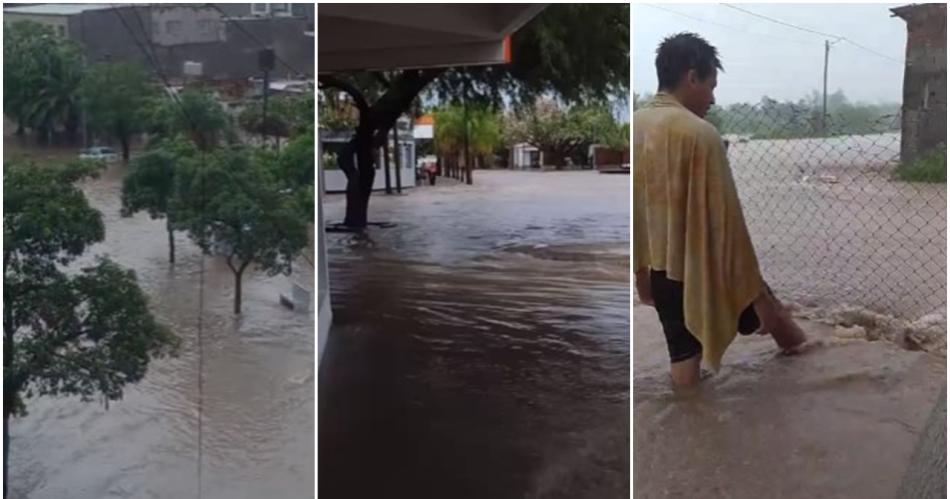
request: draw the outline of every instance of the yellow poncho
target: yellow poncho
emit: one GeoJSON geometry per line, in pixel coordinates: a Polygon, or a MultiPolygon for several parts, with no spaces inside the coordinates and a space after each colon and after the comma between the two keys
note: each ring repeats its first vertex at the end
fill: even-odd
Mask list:
{"type": "Polygon", "coordinates": [[[736,335],[739,315],[765,289],[720,135],[711,124],[693,114],[667,93],[659,93],[652,101],[633,115],[634,152],[633,192],[634,272],[645,269],[666,270],[669,279],[684,282],[684,307],[686,326],[703,346],[703,360],[714,369],[718,369],[723,354],[736,335]]]}

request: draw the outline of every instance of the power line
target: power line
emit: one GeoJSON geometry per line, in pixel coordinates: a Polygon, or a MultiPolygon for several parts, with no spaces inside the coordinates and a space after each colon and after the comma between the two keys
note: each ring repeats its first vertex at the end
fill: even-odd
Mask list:
{"type": "Polygon", "coordinates": [[[811,43],[809,42],[760,33],[756,33],[725,24],[697,17],[677,11],[669,9],[653,4],[642,4],[648,7],[663,11],[696,21],[704,24],[708,24],[722,27],[731,30],[745,34],[757,36],[801,44],[806,45],[811,45],[811,43]]]}
{"type": "Polygon", "coordinates": [[[756,17],[778,24],[802,31],[827,37],[839,39],[843,37],[827,33],[826,33],[792,24],[747,10],[730,4],[721,4],[724,6],[744,13],[756,17]]]}
{"type": "MultiPolygon", "coordinates": [[[[221,9],[218,5],[209,2],[208,6],[209,6],[221,14],[224,20],[231,23],[250,39],[259,45],[259,49],[268,49],[267,45],[258,37],[244,27],[238,20],[233,18],[221,9]]],[[[302,75],[306,73],[297,69],[292,65],[277,55],[276,50],[274,53],[274,57],[276,61],[282,64],[295,74],[302,75]]]]}
{"type": "MultiPolygon", "coordinates": [[[[203,390],[203,327],[204,305],[205,271],[205,255],[203,250],[200,254],[198,312],[196,337],[198,353],[197,382],[198,399],[197,404],[197,461],[196,465],[197,483],[197,495],[198,499],[202,498],[203,470],[203,403],[204,399],[203,390]]],[[[144,54],[165,85],[167,93],[177,105],[191,125],[193,131],[197,131],[197,126],[178,97],[169,92],[170,85],[166,76],[157,61],[153,59],[127,22],[121,12],[116,6],[112,4],[112,9],[136,45],[144,54]]],[[[201,216],[205,217],[205,178],[202,174],[200,192],[201,216]]],[[[143,28],[143,38],[148,36],[140,17],[133,6],[133,12],[143,28]]]]}
{"type": "Polygon", "coordinates": [[[832,38],[836,41],[844,41],[858,48],[893,62],[904,64],[902,61],[881,53],[851,40],[847,37],[819,31],[790,23],[767,16],[738,7],[730,4],[721,4],[725,7],[774,23],[805,32],[818,35],[825,37],[832,38]]]}

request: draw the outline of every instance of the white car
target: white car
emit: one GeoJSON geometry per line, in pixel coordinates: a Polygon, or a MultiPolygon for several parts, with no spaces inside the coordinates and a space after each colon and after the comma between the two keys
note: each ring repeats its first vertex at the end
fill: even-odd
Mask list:
{"type": "Polygon", "coordinates": [[[119,154],[113,149],[109,147],[91,147],[81,151],[79,155],[79,159],[90,160],[99,160],[107,162],[113,162],[119,160],[119,154]]]}

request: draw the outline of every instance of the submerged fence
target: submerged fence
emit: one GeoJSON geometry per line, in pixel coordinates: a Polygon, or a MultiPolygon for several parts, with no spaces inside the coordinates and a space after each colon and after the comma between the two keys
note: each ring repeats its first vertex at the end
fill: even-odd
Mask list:
{"type": "MultiPolygon", "coordinates": [[[[742,199],[744,211],[765,277],[784,297],[808,306],[853,305],[911,320],[946,309],[946,181],[933,183],[909,181],[921,177],[939,170],[939,154],[915,164],[900,162],[900,118],[898,114],[871,115],[867,109],[823,116],[811,108],[765,101],[756,105],[735,105],[715,111],[707,118],[719,128],[727,144],[730,163],[742,199]]],[[[943,176],[946,172],[944,151],[943,176]]]]}

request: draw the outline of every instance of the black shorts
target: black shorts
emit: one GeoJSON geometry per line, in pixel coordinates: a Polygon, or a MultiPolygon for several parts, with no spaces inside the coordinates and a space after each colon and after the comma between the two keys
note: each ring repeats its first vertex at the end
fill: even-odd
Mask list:
{"type": "MultiPolygon", "coordinates": [[[[686,329],[683,300],[683,282],[667,279],[665,271],[658,271],[650,270],[651,289],[656,308],[666,339],[671,362],[680,362],[694,357],[702,353],[702,344],[686,329]]],[[[750,305],[741,313],[736,330],[741,334],[748,335],[753,333],[760,328],[760,321],[754,310],[754,306],[750,305]]]]}

